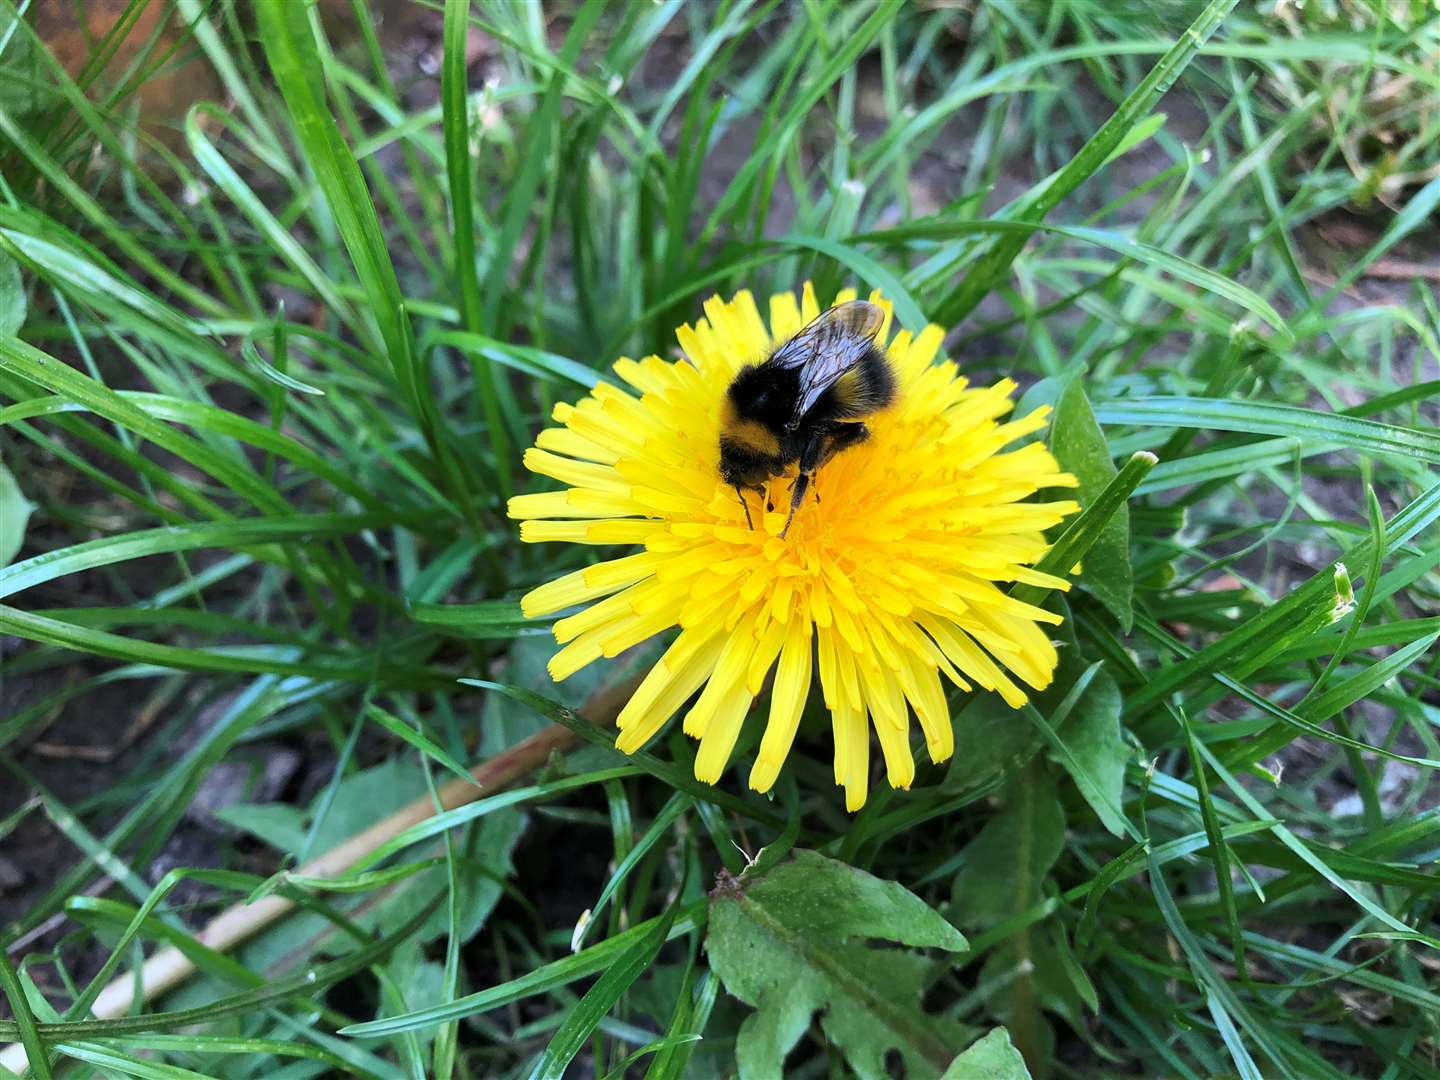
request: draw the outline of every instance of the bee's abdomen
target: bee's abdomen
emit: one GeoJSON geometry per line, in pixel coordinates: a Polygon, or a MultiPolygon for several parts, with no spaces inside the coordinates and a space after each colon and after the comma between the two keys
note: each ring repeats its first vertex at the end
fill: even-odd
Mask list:
{"type": "Polygon", "coordinates": [[[837,380],[815,411],[827,419],[847,419],[864,417],[885,408],[894,400],[896,389],[895,375],[883,351],[878,347],[871,347],[857,364],[837,380]]]}

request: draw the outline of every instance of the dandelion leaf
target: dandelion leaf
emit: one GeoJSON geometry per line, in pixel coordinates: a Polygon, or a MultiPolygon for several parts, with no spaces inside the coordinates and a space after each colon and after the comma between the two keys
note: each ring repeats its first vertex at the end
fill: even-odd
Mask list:
{"type": "Polygon", "coordinates": [[[1124,836],[1126,823],[1122,812],[1125,769],[1134,752],[1125,742],[1121,721],[1121,694],[1113,678],[1102,669],[1094,677],[1076,704],[1059,735],[1064,745],[1064,752],[1051,751],[1051,758],[1067,770],[1105,828],[1115,836],[1124,836]]]}
{"type": "Polygon", "coordinates": [[[35,508],[24,496],[13,476],[4,465],[0,462],[0,568],[8,565],[20,551],[31,514],[35,508]]]}
{"type": "Polygon", "coordinates": [[[999,812],[993,815],[965,850],[965,860],[954,881],[952,912],[959,923],[968,928],[986,928],[1026,909],[1041,898],[1041,883],[1064,845],[1065,816],[1048,773],[1032,768],[1010,786],[1008,797],[999,812]]]}
{"type": "Polygon", "coordinates": [[[957,711],[955,726],[955,751],[948,766],[946,788],[958,791],[995,780],[1024,763],[1038,746],[1038,736],[1032,724],[1017,723],[1016,712],[994,693],[969,695],[957,711]]]}
{"type": "Polygon", "coordinates": [[[1032,1080],[1019,1051],[1013,1045],[1005,1028],[999,1026],[980,1039],[952,1062],[943,1075],[942,1080],[1032,1080]]]}
{"type": "MultiPolygon", "coordinates": [[[[1062,467],[1072,473],[1079,482],[1078,498],[1083,506],[1088,506],[1117,474],[1109,448],[1083,388],[1081,378],[1071,378],[1059,395],[1051,430],[1050,449],[1062,467]]],[[[1128,507],[1123,502],[1083,560],[1081,583],[1119,622],[1127,634],[1133,623],[1133,578],[1129,555],[1130,531],[1128,507]]]]}
{"type": "Polygon", "coordinates": [[[957,953],[969,948],[963,936],[921,899],[901,886],[810,851],[798,850],[788,860],[763,875],[723,881],[711,895],[708,950],[711,965],[729,992],[757,1010],[739,1029],[736,1058],[743,1079],[782,1076],[784,1059],[807,1029],[817,1011],[824,1034],[861,1078],[888,1076],[887,1054],[903,1060],[907,1077],[938,1076],[974,1032],[963,1025],[928,1015],[920,1004],[933,961],[912,949],[931,947],[957,953]],[[872,944],[887,942],[909,949],[872,944]]]}

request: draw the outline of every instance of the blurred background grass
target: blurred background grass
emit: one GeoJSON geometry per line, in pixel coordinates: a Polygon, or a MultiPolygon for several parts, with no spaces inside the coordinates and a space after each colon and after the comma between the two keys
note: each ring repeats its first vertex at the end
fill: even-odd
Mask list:
{"type": "MultiPolygon", "coordinates": [[[[948,351],[975,377],[1082,378],[1116,462],[1143,448],[1161,455],[1131,508],[1125,604],[1087,589],[1070,598],[1076,671],[1103,659],[1126,735],[1094,760],[1124,798],[1112,830],[1075,787],[1036,774],[1046,726],[983,699],[956,699],[958,757],[848,820],[831,786],[826,721],[814,704],[776,804],[744,792],[740,781],[675,795],[661,767],[590,746],[552,757],[509,805],[483,803],[438,846],[421,841],[343,893],[269,882],[308,905],[225,958],[200,953],[200,974],[153,1007],[210,1021],[166,1040],[132,1026],[42,1027],[60,1073],[117,1075],[528,1075],[598,968],[565,967],[577,918],[610,888],[589,947],[704,894],[718,870],[777,840],[820,850],[913,890],[971,935],[972,950],[928,969],[926,1007],[967,1032],[1006,1022],[1038,1075],[1434,1076],[1434,906],[1437,590],[1435,205],[1440,196],[1440,13],[1427,3],[967,3],[478,3],[0,2],[0,557],[0,663],[0,894],[12,1018],[76,1025],[80,994],[112,954],[122,972],[146,943],[182,940],[218,910],[445,780],[449,765],[494,757],[543,727],[543,715],[457,678],[499,679],[577,707],[624,683],[649,653],[553,688],[544,675],[548,632],[521,619],[513,598],[587,555],[518,544],[502,499],[528,485],[518,458],[554,402],[575,399],[619,355],[674,354],[673,332],[713,292],[882,286],[904,321],[952,327],[948,351]],[[350,1040],[340,1027],[453,1002],[449,1023],[350,1040]],[[1153,70],[1193,24],[1225,13],[1220,29],[1172,72],[1153,70]],[[313,968],[327,973],[302,996],[226,997],[313,968]],[[1331,629],[1332,561],[1345,554],[1356,610],[1331,629]],[[178,868],[139,934],[119,932],[178,868]],[[1048,859],[1017,866],[1008,851],[1054,843],[1048,859]],[[973,900],[977,879],[1000,891],[1001,905],[973,900]]],[[[584,1030],[577,1075],[638,1074],[727,1075],[744,1010],[707,975],[702,926],[677,921],[673,944],[584,1030]]],[[[789,1062],[799,1076],[840,1074],[844,1058],[816,1027],[789,1062]]],[[[678,734],[656,750],[688,771],[689,746],[678,734]]]]}

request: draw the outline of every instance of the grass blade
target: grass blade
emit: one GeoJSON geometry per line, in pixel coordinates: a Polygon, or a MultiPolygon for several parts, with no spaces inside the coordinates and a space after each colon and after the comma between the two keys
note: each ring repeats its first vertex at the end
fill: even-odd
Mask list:
{"type": "MultiPolygon", "coordinates": [[[[1020,221],[1039,222],[1103,164],[1143,121],[1160,97],[1170,88],[1235,5],[1236,0],[1212,0],[1102,126],[1052,180],[1018,207],[1012,216],[1020,221]]],[[[1001,238],[975,264],[943,306],[939,317],[942,325],[955,325],[967,316],[1009,271],[1009,267],[1026,243],[1023,237],[1001,238]]]]}

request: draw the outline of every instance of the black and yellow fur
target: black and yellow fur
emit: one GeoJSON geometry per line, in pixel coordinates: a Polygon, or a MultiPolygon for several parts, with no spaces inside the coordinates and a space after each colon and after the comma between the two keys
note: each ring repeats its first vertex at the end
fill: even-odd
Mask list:
{"type": "MultiPolygon", "coordinates": [[[[775,363],[785,346],[763,362],[742,367],[728,388],[723,406],[720,440],[720,471],[724,480],[737,489],[749,523],[750,515],[742,490],[762,491],[767,480],[784,474],[792,464],[799,467],[783,538],[807,493],[815,471],[835,454],[864,440],[870,434],[862,419],[888,406],[895,396],[895,376],[882,349],[869,338],[845,337],[843,327],[827,345],[847,350],[846,366],[838,369],[808,410],[797,419],[794,412],[808,374],[807,367],[775,363]]],[[[810,365],[826,362],[827,354],[819,353],[806,362],[810,365]]]]}

